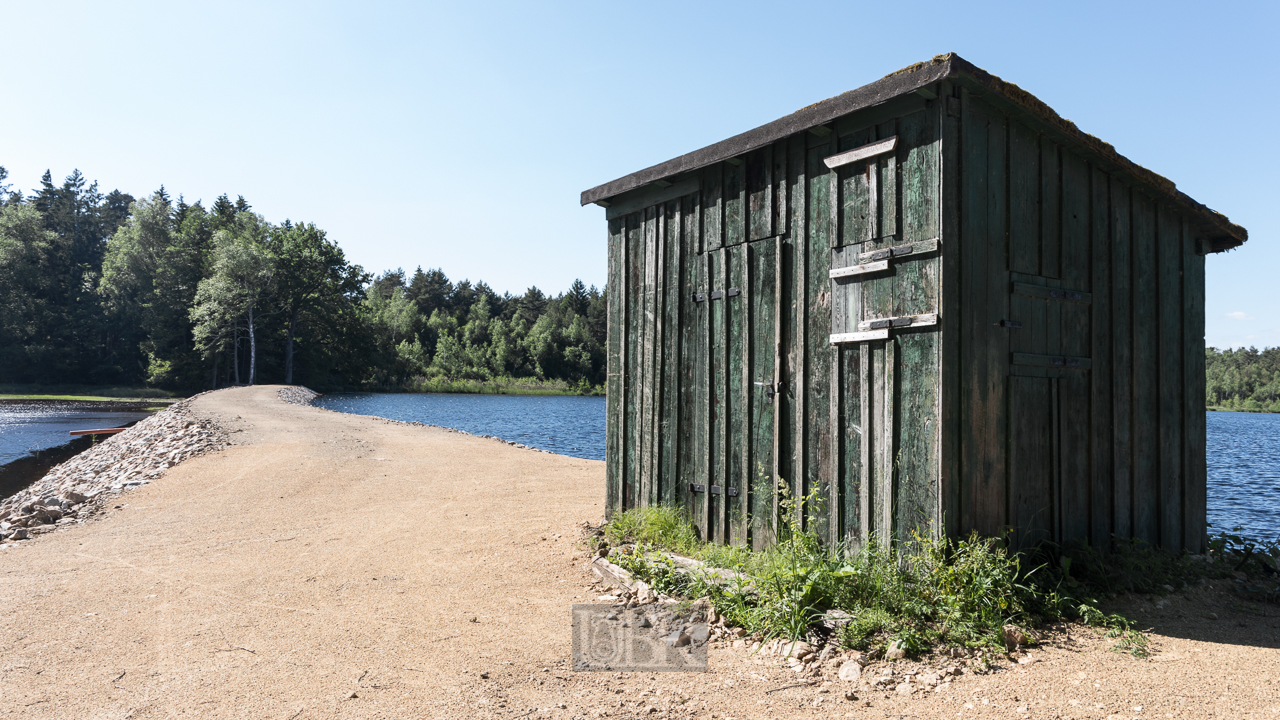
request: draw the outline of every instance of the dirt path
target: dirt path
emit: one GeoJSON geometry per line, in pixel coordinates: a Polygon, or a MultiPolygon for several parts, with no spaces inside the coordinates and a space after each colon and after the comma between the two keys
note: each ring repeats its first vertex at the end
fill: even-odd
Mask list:
{"type": "Polygon", "coordinates": [[[579,523],[602,515],[603,463],[514,449],[490,440],[285,404],[272,386],[219,392],[199,397],[192,410],[223,423],[239,445],[185,462],[152,484],[128,493],[105,519],[30,540],[0,556],[0,715],[28,718],[210,718],[695,717],[1161,717],[1280,718],[1280,620],[1273,608],[1232,610],[1229,594],[1203,589],[1222,617],[1203,620],[1204,598],[1176,599],[1146,617],[1162,630],[1157,658],[1144,662],[1106,651],[1107,643],[1089,637],[1034,653],[1042,662],[995,675],[962,677],[949,689],[923,697],[859,692],[857,701],[845,701],[841,685],[764,692],[792,682],[790,670],[731,649],[712,649],[710,674],[614,675],[569,672],[569,607],[594,598],[577,541],[579,523]]]}

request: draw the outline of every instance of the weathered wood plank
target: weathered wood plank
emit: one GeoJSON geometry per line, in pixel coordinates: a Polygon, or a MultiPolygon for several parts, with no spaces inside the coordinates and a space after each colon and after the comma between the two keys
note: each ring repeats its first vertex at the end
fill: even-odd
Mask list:
{"type": "Polygon", "coordinates": [[[775,469],[776,397],[773,391],[778,380],[777,368],[778,340],[778,237],[748,244],[748,289],[746,293],[750,347],[749,367],[751,371],[746,378],[750,402],[750,416],[747,429],[750,441],[744,484],[749,490],[748,510],[751,521],[750,536],[752,548],[759,549],[776,540],[776,527],[772,518],[775,469]]]}
{"type": "Polygon", "coordinates": [[[726,163],[724,167],[724,246],[735,245],[745,241],[747,237],[746,219],[746,180],[747,162],[735,163],[726,163]]]}
{"type": "Polygon", "coordinates": [[[1182,456],[1184,385],[1182,369],[1184,355],[1182,343],[1183,317],[1182,280],[1182,220],[1169,208],[1161,203],[1157,212],[1157,225],[1159,357],[1159,493],[1156,500],[1160,508],[1160,542],[1163,547],[1175,551],[1182,547],[1183,512],[1182,499],[1184,477],[1182,456]]]}
{"type": "Polygon", "coordinates": [[[829,278],[834,280],[837,279],[846,278],[878,272],[884,272],[889,270],[889,261],[884,260],[882,261],[844,266],[829,271],[829,278]]]}
{"type": "MultiPolygon", "coordinates": [[[[709,520],[709,532],[712,539],[721,543],[728,542],[726,496],[711,493],[712,486],[723,488],[728,478],[729,397],[728,392],[728,351],[729,339],[726,304],[722,296],[720,300],[709,300],[710,316],[710,374],[711,438],[710,443],[711,469],[708,488],[709,520]]],[[[723,248],[708,255],[709,288],[722,290],[726,287],[727,273],[727,250],[723,248]]]]}
{"type": "Polygon", "coordinates": [[[625,386],[625,438],[623,496],[623,506],[629,508],[638,507],[642,500],[640,479],[641,471],[641,417],[643,382],[643,330],[644,241],[644,212],[638,212],[627,216],[626,261],[626,316],[628,337],[624,375],[627,380],[625,386]]]}
{"type": "Polygon", "coordinates": [[[1040,166],[1040,212],[1041,224],[1040,247],[1040,275],[1051,278],[1061,277],[1061,257],[1060,244],[1062,223],[1061,210],[1061,164],[1060,147],[1043,137],[1040,144],[1041,161],[1040,166]]]}
{"type": "Polygon", "coordinates": [[[1015,281],[1011,285],[1013,294],[1040,298],[1062,302],[1073,302],[1087,304],[1093,302],[1093,294],[1087,291],[1047,286],[1015,281]]]}
{"type": "Polygon", "coordinates": [[[961,403],[964,393],[961,346],[963,332],[967,326],[961,306],[962,273],[961,260],[964,249],[960,247],[962,198],[961,187],[963,176],[960,167],[962,132],[960,118],[945,111],[945,104],[957,98],[955,85],[942,83],[939,101],[933,109],[941,128],[940,159],[941,247],[941,266],[939,279],[941,299],[940,404],[941,414],[939,423],[940,487],[942,525],[948,535],[957,536],[962,530],[962,491],[964,478],[961,469],[962,422],[961,403]]]}
{"type": "Polygon", "coordinates": [[[772,146],[773,166],[772,176],[774,188],[773,193],[774,202],[775,234],[784,236],[789,230],[789,194],[790,184],[788,170],[788,141],[782,140],[777,142],[772,146]]]}
{"type": "Polygon", "coordinates": [[[683,256],[684,249],[682,203],[677,199],[666,204],[665,209],[663,251],[664,255],[662,332],[661,359],[663,392],[658,433],[660,466],[659,479],[659,503],[684,507],[685,494],[680,490],[680,441],[682,436],[680,419],[681,345],[683,338],[680,331],[681,305],[685,296],[682,292],[684,283],[683,256]]]}
{"type": "MultiPolygon", "coordinates": [[[[875,224],[872,215],[869,166],[864,163],[841,167],[837,172],[839,180],[839,244],[843,245],[866,242],[872,238],[875,224]]],[[[871,136],[871,129],[864,129],[854,134],[842,137],[840,141],[840,148],[848,147],[852,144],[864,144],[871,136]]]]}
{"type": "Polygon", "coordinates": [[[723,229],[724,209],[724,162],[702,169],[701,206],[702,230],[702,252],[710,253],[722,247],[724,243],[723,229]]]}
{"type": "MultiPolygon", "coordinates": [[[[694,394],[696,404],[693,429],[694,457],[697,469],[693,481],[704,486],[704,491],[694,495],[694,514],[702,539],[708,541],[713,540],[712,505],[705,490],[712,482],[711,458],[713,446],[711,344],[711,306],[709,302],[697,303],[694,311],[696,322],[694,358],[694,394]]],[[[711,286],[710,269],[710,253],[698,254],[692,265],[696,276],[696,285],[704,294],[708,294],[711,286]]]]}
{"type": "Polygon", "coordinates": [[[674,184],[664,187],[653,184],[624,194],[613,200],[606,210],[606,218],[610,221],[655,205],[664,203],[698,191],[700,182],[698,175],[694,174],[678,180],[674,184]]]}
{"type": "MultiPolygon", "coordinates": [[[[1089,541],[1090,503],[1092,465],[1090,461],[1090,383],[1088,378],[1074,375],[1062,377],[1059,383],[1064,444],[1062,492],[1063,539],[1067,541],[1089,541]]],[[[1061,279],[1066,287],[1088,289],[1092,280],[1089,257],[1091,249],[1089,216],[1090,190],[1090,169],[1082,157],[1064,151],[1061,156],[1062,182],[1061,279]]],[[[1090,358],[1092,335],[1090,329],[1089,307],[1079,303],[1061,303],[1061,354],[1068,357],[1090,358]]]]}
{"type": "MultiPolygon", "coordinates": [[[[874,164],[879,174],[876,186],[876,205],[878,212],[878,235],[874,242],[893,245],[899,231],[899,188],[898,157],[896,153],[877,157],[874,164]]],[[[898,133],[898,124],[896,118],[877,126],[877,135],[882,138],[893,136],[898,133]]]]}
{"type": "Polygon", "coordinates": [[[1205,322],[1205,289],[1204,256],[1196,252],[1197,238],[1188,221],[1184,217],[1182,250],[1183,264],[1183,368],[1185,393],[1183,402],[1184,424],[1183,548],[1192,553],[1203,552],[1206,530],[1207,476],[1206,459],[1206,385],[1204,344],[1205,322]]]}
{"type": "Polygon", "coordinates": [[[878,424],[874,419],[871,401],[871,397],[874,392],[874,374],[872,345],[863,344],[858,347],[859,361],[857,370],[859,377],[858,390],[860,422],[858,426],[859,458],[860,469],[858,507],[860,527],[859,539],[864,546],[876,532],[872,508],[873,489],[875,485],[874,470],[871,463],[876,428],[878,424]]]}
{"type": "Polygon", "coordinates": [[[1092,280],[1094,309],[1092,319],[1091,423],[1093,434],[1091,445],[1091,472],[1092,488],[1090,496],[1090,540],[1095,548],[1109,549],[1113,530],[1112,521],[1113,478],[1112,335],[1110,320],[1112,278],[1110,259],[1110,178],[1095,166],[1091,173],[1090,219],[1092,280]]]}
{"type": "Polygon", "coordinates": [[[741,293],[749,290],[747,246],[742,244],[727,248],[727,287],[738,289],[739,294],[724,297],[727,336],[726,395],[728,416],[726,426],[727,438],[725,488],[737,488],[737,496],[726,494],[725,499],[728,522],[727,530],[730,542],[737,545],[748,544],[750,521],[749,490],[751,474],[748,469],[750,459],[750,419],[751,407],[749,389],[751,327],[749,323],[749,296],[741,293]]]}
{"type": "Polygon", "coordinates": [[[1112,526],[1116,537],[1128,538],[1133,532],[1132,516],[1133,448],[1133,409],[1132,392],[1134,386],[1132,300],[1133,286],[1131,258],[1130,205],[1130,189],[1113,178],[1109,208],[1111,219],[1111,266],[1113,283],[1111,293],[1112,366],[1113,428],[1113,463],[1112,526]]]}
{"type": "Polygon", "coordinates": [[[897,135],[862,145],[851,150],[845,151],[826,158],[822,161],[828,168],[832,169],[858,162],[877,156],[894,152],[897,146],[898,140],[897,135]]]}
{"type": "Polygon", "coordinates": [[[1010,267],[1012,271],[1040,275],[1040,237],[1041,233],[1040,200],[1041,185],[1040,170],[1040,152],[1038,135],[1019,123],[1013,122],[1010,126],[1009,153],[1010,191],[1009,207],[1010,215],[1010,267]]]}
{"type": "Polygon", "coordinates": [[[821,159],[835,146],[833,142],[809,150],[808,173],[807,277],[806,338],[806,414],[807,432],[805,476],[805,493],[811,493],[823,509],[821,513],[815,512],[816,508],[807,508],[806,521],[820,537],[828,537],[831,531],[827,521],[831,506],[831,482],[833,438],[830,420],[832,349],[827,341],[831,320],[831,295],[828,277],[831,251],[835,233],[836,204],[832,192],[832,171],[825,167],[821,159]]]}
{"type": "Polygon", "coordinates": [[[963,234],[959,243],[967,250],[963,263],[962,292],[969,301],[965,319],[965,357],[963,361],[962,458],[965,489],[962,512],[966,530],[973,529],[987,535],[998,535],[1007,519],[1005,439],[1007,428],[1006,377],[1008,373],[1008,333],[995,323],[1008,316],[1008,276],[1005,264],[1006,240],[1005,228],[1007,191],[1005,154],[1007,143],[1004,118],[971,99],[967,92],[962,96],[963,138],[963,234]]]}
{"type": "Polygon", "coordinates": [[[679,416],[678,425],[679,447],[679,467],[676,488],[679,506],[687,511],[690,519],[696,525],[702,509],[698,504],[698,499],[690,490],[691,483],[700,482],[698,470],[697,437],[702,431],[697,410],[699,406],[705,407],[705,395],[701,395],[696,381],[695,367],[698,359],[698,305],[692,301],[692,295],[699,290],[696,247],[699,230],[697,207],[700,196],[695,193],[681,199],[681,242],[679,328],[680,340],[679,359],[679,416]]]}
{"type": "Polygon", "coordinates": [[[658,266],[659,248],[660,218],[656,208],[650,207],[644,211],[643,257],[644,257],[640,325],[642,356],[639,363],[641,382],[639,397],[640,403],[640,465],[639,470],[640,492],[639,496],[642,507],[656,504],[657,497],[655,477],[656,460],[655,451],[656,408],[659,392],[656,367],[658,338],[657,331],[658,310],[657,305],[659,270],[658,266]]]}
{"type": "Polygon", "coordinates": [[[1090,481],[1089,441],[1090,435],[1088,424],[1090,395],[1089,380],[1084,373],[1067,373],[1057,379],[1059,394],[1059,430],[1061,441],[1059,456],[1061,466],[1060,479],[1061,542],[1088,542],[1088,496],[1090,481]]]}
{"type": "Polygon", "coordinates": [[[938,474],[938,423],[940,419],[941,337],[936,328],[941,301],[941,260],[936,254],[940,225],[940,124],[931,104],[902,118],[897,125],[900,141],[897,151],[899,190],[897,237],[891,249],[896,274],[893,307],[894,318],[912,318],[911,332],[897,332],[900,323],[895,322],[897,368],[893,404],[897,408],[895,456],[891,457],[896,469],[895,514],[901,540],[908,541],[918,529],[921,534],[941,534],[938,474]]]}
{"type": "Polygon", "coordinates": [[[615,219],[608,222],[608,250],[607,319],[606,440],[606,513],[609,518],[621,508],[622,458],[624,431],[622,404],[624,376],[623,371],[623,347],[626,325],[624,312],[625,264],[625,219],[615,219]]]}
{"type": "Polygon", "coordinates": [[[1053,474],[1052,460],[1053,430],[1052,416],[1053,402],[1050,378],[1014,377],[1009,378],[1010,455],[1009,462],[1011,504],[1011,524],[1015,527],[1014,548],[1027,548],[1051,538],[1053,523],[1053,505],[1051,481],[1053,474]]]}
{"type": "Polygon", "coordinates": [[[841,361],[839,398],[841,414],[839,428],[842,432],[838,454],[842,461],[838,483],[840,487],[841,511],[841,537],[852,541],[856,547],[864,541],[864,527],[861,506],[865,492],[862,474],[862,434],[861,399],[864,393],[862,368],[860,360],[863,345],[838,349],[837,354],[841,361]]]}
{"type": "Polygon", "coordinates": [[[1158,504],[1154,501],[1159,491],[1159,408],[1158,312],[1156,270],[1157,266],[1154,201],[1134,191],[1132,201],[1133,348],[1133,536],[1154,545],[1159,543],[1159,523],[1158,504]]]}
{"type": "MultiPolygon", "coordinates": [[[[779,445],[786,448],[780,461],[780,472],[787,485],[787,492],[793,496],[802,495],[805,454],[805,368],[804,357],[806,345],[805,335],[807,308],[807,215],[808,211],[807,178],[807,138],[801,135],[792,136],[788,149],[788,182],[789,234],[784,246],[784,295],[787,305],[782,316],[784,324],[785,392],[780,395],[784,421],[779,445]]],[[[775,518],[781,509],[775,505],[775,518]]]]}
{"type": "Polygon", "coordinates": [[[756,240],[774,236],[773,168],[773,146],[767,146],[749,154],[746,165],[747,174],[746,183],[748,219],[748,240],[756,240]]]}

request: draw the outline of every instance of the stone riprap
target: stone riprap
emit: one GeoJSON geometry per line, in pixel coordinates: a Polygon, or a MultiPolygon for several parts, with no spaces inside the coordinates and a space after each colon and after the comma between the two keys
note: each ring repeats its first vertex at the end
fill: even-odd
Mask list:
{"type": "Polygon", "coordinates": [[[54,530],[60,525],[82,521],[98,510],[105,498],[150,482],[170,468],[191,457],[218,450],[229,444],[227,433],[210,421],[193,417],[188,410],[189,399],[173,405],[112,436],[50,470],[45,476],[27,488],[0,502],[0,541],[16,541],[54,530]]]}

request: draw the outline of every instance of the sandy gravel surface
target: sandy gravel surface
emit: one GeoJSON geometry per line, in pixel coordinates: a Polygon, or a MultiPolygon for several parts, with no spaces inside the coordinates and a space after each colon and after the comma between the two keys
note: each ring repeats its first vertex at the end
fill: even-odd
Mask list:
{"type": "Polygon", "coordinates": [[[1161,609],[1142,599],[1128,608],[1155,629],[1156,657],[1142,661],[1107,651],[1110,643],[1081,630],[1031,654],[1040,662],[985,676],[964,675],[944,690],[907,697],[856,690],[856,700],[844,700],[847,683],[765,692],[794,682],[794,674],[776,663],[729,648],[714,648],[709,674],[604,674],[568,672],[571,604],[595,599],[577,539],[580,522],[602,516],[603,463],[515,449],[490,440],[285,404],[273,386],[222,391],[197,398],[192,411],[220,422],[238,445],[182,463],[155,482],[121,497],[118,508],[98,521],[42,536],[0,554],[0,718],[431,718],[716,717],[1280,718],[1280,612],[1238,605],[1227,588],[1200,588],[1165,598],[1161,609]]]}

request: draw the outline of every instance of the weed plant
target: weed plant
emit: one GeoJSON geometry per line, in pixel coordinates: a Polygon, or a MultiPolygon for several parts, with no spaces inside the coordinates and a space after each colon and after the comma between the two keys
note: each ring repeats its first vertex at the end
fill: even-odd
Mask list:
{"type": "Polygon", "coordinates": [[[847,647],[875,651],[895,642],[913,655],[941,645],[993,650],[1003,647],[1005,625],[1029,628],[1068,618],[1103,627],[1121,651],[1145,657],[1148,640],[1124,618],[1102,612],[1094,598],[1108,592],[1155,587],[1157,579],[1166,583],[1173,573],[1191,572],[1172,555],[1164,565],[1151,565],[1153,554],[1136,547],[1116,554],[1120,561],[1110,565],[1100,554],[1082,551],[1072,555],[1043,549],[1027,554],[1010,553],[1001,540],[973,535],[960,541],[917,533],[905,549],[874,536],[862,544],[827,545],[803,521],[805,506],[815,504],[815,498],[791,499],[783,484],[778,542],[761,551],[701,542],[694,527],[679,509],[652,507],[619,512],[603,530],[614,551],[610,558],[664,594],[691,597],[707,596],[729,623],[765,638],[832,640],[847,647]],[[710,567],[733,570],[729,575],[691,571],[662,552],[667,551],[704,561],[710,567]]]}

